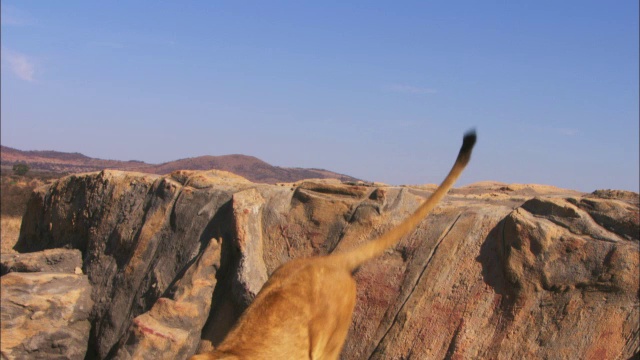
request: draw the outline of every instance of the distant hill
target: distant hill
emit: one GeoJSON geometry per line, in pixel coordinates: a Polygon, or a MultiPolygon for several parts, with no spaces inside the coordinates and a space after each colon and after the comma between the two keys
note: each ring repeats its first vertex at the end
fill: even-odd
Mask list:
{"type": "Polygon", "coordinates": [[[255,157],[240,154],[216,156],[202,156],[177,160],[160,164],[150,164],[140,161],[129,161],[107,160],[92,158],[79,153],[71,153],[52,151],[24,151],[5,146],[0,146],[0,162],[3,167],[9,167],[18,162],[25,162],[34,170],[62,173],[73,173],[99,171],[105,169],[113,169],[158,174],[166,174],[178,170],[209,170],[213,169],[228,171],[244,177],[254,182],[263,183],[292,182],[312,178],[334,178],[344,181],[359,181],[356,178],[326,170],[320,169],[292,168],[273,166],[255,157]]]}

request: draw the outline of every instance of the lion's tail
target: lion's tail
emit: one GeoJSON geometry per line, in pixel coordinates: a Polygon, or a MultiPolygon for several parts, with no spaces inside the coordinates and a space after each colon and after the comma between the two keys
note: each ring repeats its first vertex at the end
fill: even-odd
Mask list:
{"type": "Polygon", "coordinates": [[[447,176],[431,196],[410,216],[397,226],[389,230],[378,238],[356,248],[340,253],[329,255],[338,263],[342,263],[349,271],[353,271],[367,261],[381,255],[387,249],[398,243],[400,239],[412,231],[433,209],[439,201],[443,198],[453,185],[469,162],[472,151],[476,141],[476,132],[473,130],[465,134],[462,145],[457,158],[452,168],[447,176]]]}

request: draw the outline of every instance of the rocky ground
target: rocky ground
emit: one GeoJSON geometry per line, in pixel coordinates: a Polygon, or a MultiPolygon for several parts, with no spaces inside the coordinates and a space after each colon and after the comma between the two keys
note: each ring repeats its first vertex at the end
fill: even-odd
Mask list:
{"type": "MultiPolygon", "coordinates": [[[[233,174],[217,171],[178,171],[166,176],[114,171],[69,176],[36,190],[29,201],[14,254],[2,254],[2,355],[7,358],[133,358],[184,359],[206,344],[219,342],[276,267],[290,259],[338,251],[360,244],[401,221],[433,190],[434,186],[401,187],[350,185],[328,180],[270,185],[253,183],[233,174]]],[[[639,194],[605,190],[587,194],[546,186],[491,183],[481,183],[453,190],[443,203],[395,248],[357,271],[358,301],[342,359],[469,359],[473,358],[628,359],[640,353],[639,194]]]]}

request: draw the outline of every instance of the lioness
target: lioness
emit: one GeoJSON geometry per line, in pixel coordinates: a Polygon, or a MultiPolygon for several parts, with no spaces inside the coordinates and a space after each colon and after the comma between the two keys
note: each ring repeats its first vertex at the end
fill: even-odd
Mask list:
{"type": "Polygon", "coordinates": [[[356,299],[356,285],[352,273],[363,263],[382,254],[386,249],[396,244],[404,236],[414,229],[445,195],[457,179],[469,161],[477,137],[473,131],[466,134],[455,164],[443,182],[429,198],[411,215],[400,224],[376,239],[349,251],[323,256],[293,260],[279,267],[264,285],[254,300],[219,346],[211,352],[193,356],[190,360],[217,359],[338,359],[349,328],[356,299]]]}

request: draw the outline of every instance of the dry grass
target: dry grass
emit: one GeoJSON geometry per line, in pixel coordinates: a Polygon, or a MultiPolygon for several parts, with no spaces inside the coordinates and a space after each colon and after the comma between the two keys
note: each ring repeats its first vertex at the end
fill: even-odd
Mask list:
{"type": "Polygon", "coordinates": [[[26,210],[29,197],[34,189],[47,183],[53,182],[54,178],[50,176],[42,178],[33,175],[29,176],[1,175],[0,180],[0,252],[7,253],[16,252],[12,249],[18,239],[22,218],[26,210]]]}
{"type": "Polygon", "coordinates": [[[1,243],[0,252],[4,254],[9,253],[15,253],[13,247],[16,243],[18,239],[21,223],[22,218],[13,216],[2,216],[0,219],[1,239],[1,243]]]}

